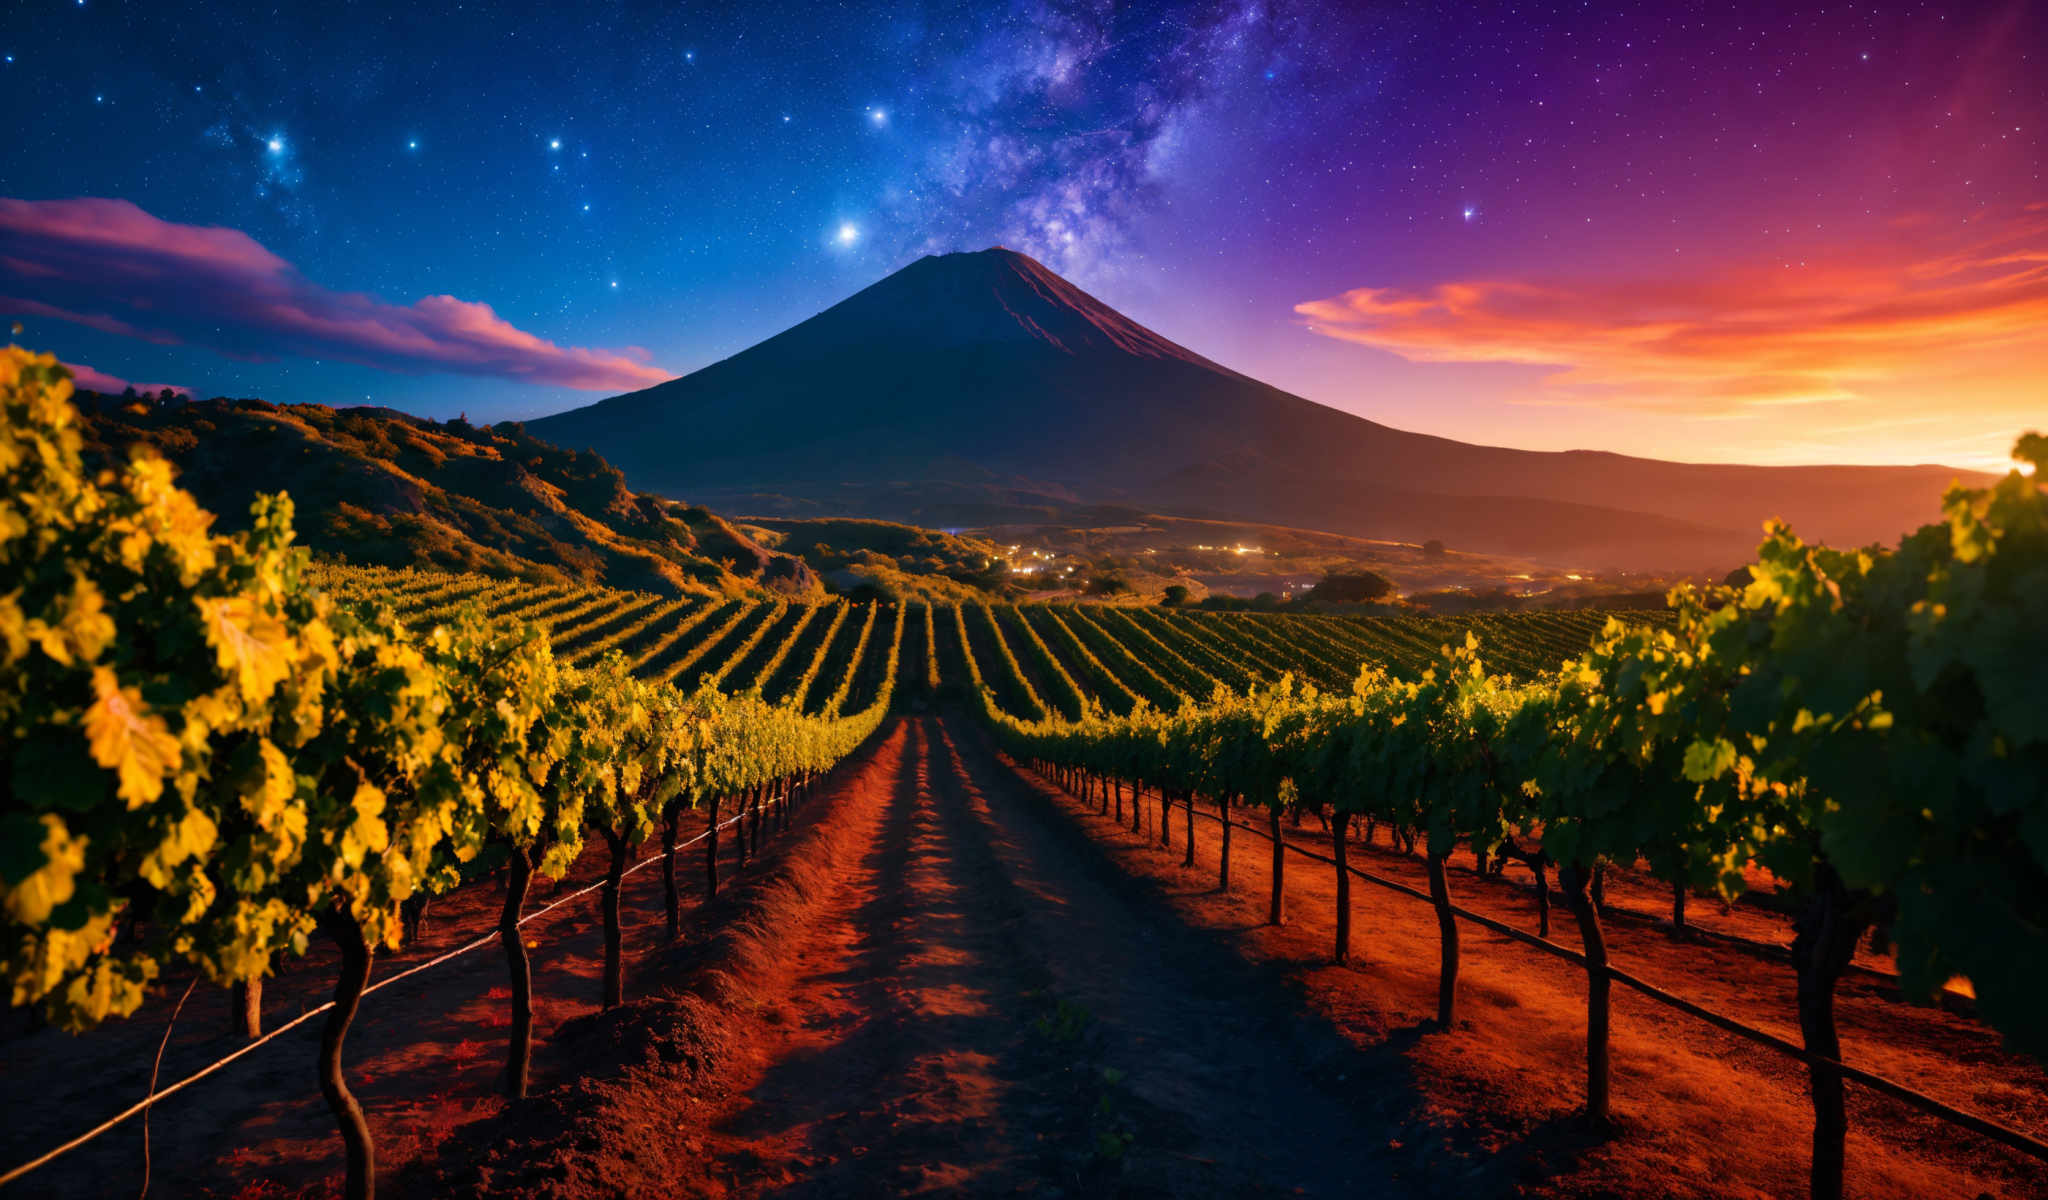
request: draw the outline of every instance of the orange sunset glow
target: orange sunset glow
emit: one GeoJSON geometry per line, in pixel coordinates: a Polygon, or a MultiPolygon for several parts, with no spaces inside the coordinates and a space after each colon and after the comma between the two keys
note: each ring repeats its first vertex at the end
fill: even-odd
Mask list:
{"type": "Polygon", "coordinates": [[[1420,289],[1363,287],[1296,306],[1310,331],[1392,352],[1415,363],[1526,363],[1544,368],[1540,379],[1506,398],[1516,406],[1613,411],[1678,420],[1689,426],[1685,457],[1749,458],[1755,461],[1941,462],[1993,471],[2006,470],[2012,431],[2044,411],[2042,380],[2048,373],[2048,202],[1939,229],[1931,216],[1900,219],[1891,238],[1816,245],[1797,261],[1685,261],[1655,275],[1455,280],[1420,289]]]}

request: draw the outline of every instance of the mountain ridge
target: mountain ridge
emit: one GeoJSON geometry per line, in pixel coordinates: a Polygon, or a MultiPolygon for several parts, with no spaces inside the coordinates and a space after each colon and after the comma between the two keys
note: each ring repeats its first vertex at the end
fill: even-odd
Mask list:
{"type": "Polygon", "coordinates": [[[1595,450],[1544,452],[1474,445],[1393,428],[1292,394],[1220,365],[1146,328],[1021,253],[997,248],[922,258],[776,335],[681,378],[528,423],[535,435],[569,446],[591,446],[624,470],[634,486],[727,507],[731,497],[781,497],[788,510],[916,520],[917,497],[973,489],[1272,523],[1398,540],[1441,539],[1474,549],[1621,567],[1712,566],[1747,557],[1765,516],[1784,516],[1807,536],[1846,544],[1888,540],[1936,515],[1941,488],[1961,473],[1943,467],[1773,466],[1674,463],[1595,450]]]}

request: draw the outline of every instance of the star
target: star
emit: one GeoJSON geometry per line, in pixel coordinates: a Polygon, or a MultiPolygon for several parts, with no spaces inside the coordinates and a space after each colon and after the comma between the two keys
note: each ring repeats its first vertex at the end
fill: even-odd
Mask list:
{"type": "Polygon", "coordinates": [[[869,113],[870,121],[877,126],[881,126],[886,125],[888,118],[886,110],[878,108],[870,108],[869,113]]]}
{"type": "Polygon", "coordinates": [[[834,239],[839,246],[850,246],[856,243],[861,235],[858,227],[851,223],[842,223],[837,229],[834,239]]]}
{"type": "Polygon", "coordinates": [[[616,289],[620,286],[617,280],[612,280],[609,285],[611,289],[616,289]]]}
{"type": "Polygon", "coordinates": [[[282,138],[278,136],[274,136],[267,141],[266,146],[268,151],[273,154],[283,153],[285,143],[282,138]]]}
{"type": "Polygon", "coordinates": [[[560,151],[562,144],[559,138],[550,139],[549,146],[550,151],[560,151]]]}
{"type": "Polygon", "coordinates": [[[416,139],[409,139],[406,147],[410,150],[418,150],[418,143],[416,139]]]}
{"type": "Polygon", "coordinates": [[[1476,209],[1468,206],[1462,210],[1463,219],[1468,222],[1474,220],[1476,216],[1476,209]]]}

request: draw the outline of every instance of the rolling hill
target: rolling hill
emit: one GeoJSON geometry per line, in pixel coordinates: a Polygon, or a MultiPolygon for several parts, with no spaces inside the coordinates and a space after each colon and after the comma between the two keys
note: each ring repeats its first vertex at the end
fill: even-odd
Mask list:
{"type": "Polygon", "coordinates": [[[1190,517],[1264,522],[1372,538],[1441,539],[1458,548],[1604,567],[1697,569],[1746,559],[1767,516],[1783,516],[1808,537],[1839,543],[1887,541],[1935,516],[1942,488],[1959,473],[1944,467],[1775,467],[1681,464],[1596,452],[1535,452],[1479,446],[1394,429],[1293,395],[1218,365],[1126,318],[1025,255],[998,249],[925,257],[806,321],[722,361],[675,380],[529,423],[532,434],[563,446],[592,447],[621,468],[634,487],[690,498],[729,511],[786,516],[868,516],[942,527],[1044,519],[1074,505],[1111,504],[1190,517]]]}
{"type": "Polygon", "coordinates": [[[257,399],[168,402],[87,392],[79,396],[89,454],[110,463],[138,443],[153,446],[178,467],[180,483],[229,524],[244,518],[256,493],[286,491],[294,498],[300,540],[316,551],[390,567],[434,567],[551,582],[574,582],[670,594],[817,593],[819,580],[800,558],[769,551],[708,510],[629,490],[621,473],[598,456],[559,449],[524,434],[517,426],[478,427],[463,421],[435,422],[380,408],[334,408],[313,404],[276,405],[257,399]]]}

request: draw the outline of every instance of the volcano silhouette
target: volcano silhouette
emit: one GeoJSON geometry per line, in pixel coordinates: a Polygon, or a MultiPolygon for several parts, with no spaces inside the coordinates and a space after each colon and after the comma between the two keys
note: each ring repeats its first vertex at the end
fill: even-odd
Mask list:
{"type": "Polygon", "coordinates": [[[1673,463],[1598,452],[1537,452],[1485,447],[1395,429],[1297,397],[1221,366],[1130,320],[1024,254],[996,249],[925,257],[809,319],[732,357],[675,380],[529,423],[532,434],[564,446],[595,449],[624,470],[632,486],[747,514],[876,516],[938,526],[1057,520],[1100,506],[1275,524],[1408,542],[1437,537],[1457,548],[1608,567],[1700,568],[1747,559],[1766,516],[1784,516],[1807,538],[1846,545],[1889,540],[1937,515],[1942,488],[1960,473],[1944,467],[1767,467],[1673,463]]]}

